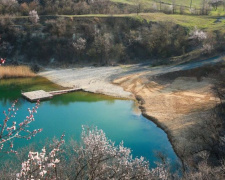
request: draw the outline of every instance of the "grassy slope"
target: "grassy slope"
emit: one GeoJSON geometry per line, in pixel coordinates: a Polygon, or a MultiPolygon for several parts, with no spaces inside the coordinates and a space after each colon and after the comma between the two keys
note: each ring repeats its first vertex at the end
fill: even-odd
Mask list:
{"type": "MultiPolygon", "coordinates": [[[[134,12],[134,14],[125,14],[113,15],[113,17],[122,17],[120,18],[126,17],[130,17],[136,19],[140,21],[144,21],[145,20],[149,22],[151,21],[154,22],[172,22],[176,24],[178,24],[190,30],[196,27],[205,31],[210,32],[215,31],[219,31],[223,33],[225,33],[225,19],[220,19],[220,22],[215,22],[221,17],[211,16],[206,16],[186,15],[170,14],[170,15],[162,13],[141,13],[137,16],[134,12]]],[[[192,59],[198,58],[201,53],[199,50],[193,50],[186,58],[182,57],[177,57],[173,60],[176,61],[180,61],[180,58],[184,60],[181,62],[189,61],[191,56],[192,59]]],[[[100,18],[105,17],[112,17],[111,15],[90,15],[86,16],[84,15],[82,16],[63,16],[66,17],[75,17],[73,18],[82,17],[96,17],[100,18]]]]}
{"type": "MultiPolygon", "coordinates": [[[[125,4],[130,5],[137,6],[137,4],[141,4],[141,10],[150,9],[156,6],[159,11],[159,4],[160,0],[111,0],[112,2],[125,4]]],[[[179,6],[185,6],[188,8],[185,8],[184,12],[188,14],[190,13],[189,9],[191,0],[174,0],[175,3],[178,7],[176,8],[176,12],[179,13],[179,6]]],[[[215,11],[213,8],[210,12],[209,15],[215,16],[219,16],[223,15],[223,16],[225,15],[225,11],[224,11],[222,6],[219,6],[217,10],[215,11]]],[[[197,9],[201,9],[202,7],[202,0],[192,0],[192,8],[197,9]]],[[[173,2],[173,0],[161,0],[162,2],[172,4],[173,2]]],[[[164,5],[162,3],[162,10],[164,5]]],[[[168,8],[168,5],[167,6],[168,8]]]]}
{"type": "MultiPolygon", "coordinates": [[[[221,18],[219,22],[215,22],[221,15],[225,15],[225,12],[222,7],[218,7],[217,11],[212,10],[209,16],[187,15],[174,14],[154,13],[140,13],[138,17],[135,13],[131,14],[116,14],[112,15],[100,14],[75,15],[56,15],[59,17],[80,18],[78,17],[112,17],[110,16],[117,17],[132,17],[137,19],[141,21],[143,20],[159,22],[159,21],[164,22],[168,21],[188,28],[189,29],[193,29],[195,26],[206,31],[211,31],[218,30],[224,32],[225,32],[225,19],[221,18]]],[[[136,2],[140,2],[144,5],[142,6],[147,8],[149,7],[153,4],[158,3],[160,0],[111,0],[111,1],[119,3],[129,4],[130,5],[134,5],[138,3],[136,2]]],[[[189,6],[191,1],[191,0],[175,0],[175,3],[179,5],[189,6]]],[[[192,0],[192,6],[196,8],[200,8],[202,3],[202,0],[192,0]]],[[[174,2],[173,1],[173,0],[161,0],[163,2],[170,3],[174,2]]],[[[16,16],[12,18],[27,18],[29,17],[23,16],[16,16]]],[[[0,16],[0,19],[5,17],[0,16]]]]}
{"type": "Polygon", "coordinates": [[[195,26],[206,31],[210,31],[219,30],[225,32],[225,19],[220,19],[220,22],[214,22],[220,17],[208,16],[203,16],[185,15],[169,15],[161,13],[144,13],[139,15],[140,17],[149,21],[153,21],[172,22],[188,28],[189,29],[191,29],[195,27],[195,26]]]}
{"type": "Polygon", "coordinates": [[[137,16],[134,12],[134,14],[123,14],[109,15],[99,14],[79,15],[59,15],[62,17],[78,18],[79,17],[99,17],[97,18],[106,17],[131,17],[137,19],[141,21],[145,20],[149,21],[158,22],[172,22],[176,24],[178,24],[185,27],[189,29],[193,29],[195,26],[200,29],[207,31],[211,31],[218,30],[224,32],[225,32],[225,19],[220,19],[220,22],[214,22],[221,17],[211,16],[204,16],[186,15],[170,14],[170,15],[162,13],[141,13],[137,16]]]}
{"type": "MultiPolygon", "coordinates": [[[[134,5],[138,2],[145,4],[151,5],[157,3],[161,1],[159,0],[110,0],[114,2],[127,4],[134,5]]],[[[178,5],[186,6],[190,6],[190,4],[191,0],[175,0],[175,3],[178,5]]],[[[201,5],[202,0],[193,0],[192,4],[192,8],[193,7],[199,8],[201,5]]],[[[172,4],[173,0],[160,0],[163,2],[172,4]]]]}
{"type": "MultiPolygon", "coordinates": [[[[205,31],[213,31],[218,30],[222,32],[225,32],[225,18],[221,18],[220,16],[209,16],[203,15],[205,16],[195,15],[186,15],[174,14],[154,13],[141,13],[137,16],[136,12],[131,14],[116,14],[112,15],[104,14],[97,14],[77,15],[50,15],[48,16],[50,17],[54,17],[75,18],[91,18],[98,17],[96,18],[113,17],[122,17],[120,18],[126,17],[130,17],[138,20],[141,21],[147,20],[149,23],[150,21],[157,22],[172,22],[176,24],[178,24],[189,29],[193,29],[196,25],[196,27],[205,31]]],[[[28,18],[28,16],[15,16],[10,18],[13,18],[11,19],[22,18],[28,18]]],[[[45,15],[43,16],[39,16],[41,17],[45,17],[49,15],[45,15]]],[[[1,18],[5,18],[4,16],[0,17],[1,18]]]]}

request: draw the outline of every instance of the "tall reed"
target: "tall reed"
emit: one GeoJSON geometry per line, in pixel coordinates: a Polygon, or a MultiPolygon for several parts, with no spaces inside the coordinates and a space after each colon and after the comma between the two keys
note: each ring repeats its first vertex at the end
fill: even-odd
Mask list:
{"type": "Polygon", "coordinates": [[[33,72],[31,70],[28,66],[0,66],[0,79],[3,78],[11,78],[28,77],[33,77],[37,75],[33,72]]]}

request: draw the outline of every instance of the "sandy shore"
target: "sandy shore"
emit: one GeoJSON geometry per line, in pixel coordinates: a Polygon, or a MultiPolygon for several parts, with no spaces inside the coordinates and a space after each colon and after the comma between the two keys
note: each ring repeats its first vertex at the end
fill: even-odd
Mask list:
{"type": "Polygon", "coordinates": [[[158,82],[147,75],[148,76],[142,75],[129,75],[129,76],[117,79],[113,82],[121,86],[126,90],[135,94],[136,98],[139,102],[139,106],[144,116],[153,121],[166,132],[172,144],[177,155],[182,159],[186,158],[189,156],[193,155],[200,146],[197,146],[202,142],[197,139],[190,138],[191,133],[195,130],[195,125],[203,120],[210,115],[211,110],[216,104],[216,100],[211,88],[212,88],[214,80],[209,78],[205,78],[199,83],[196,78],[192,77],[180,77],[171,82],[163,81],[158,82]]]}
{"type": "Polygon", "coordinates": [[[143,115],[153,121],[166,132],[178,156],[183,159],[194,153],[196,151],[199,141],[198,139],[190,139],[190,134],[194,130],[195,124],[202,120],[210,114],[210,110],[216,105],[216,99],[211,89],[215,80],[208,78],[206,78],[199,81],[194,77],[178,77],[173,80],[155,80],[154,77],[161,74],[165,74],[171,72],[181,71],[195,68],[210,63],[215,63],[222,60],[220,59],[212,59],[212,61],[198,62],[184,65],[150,68],[148,64],[142,65],[121,66],[115,67],[94,67],[76,68],[53,70],[48,70],[39,74],[47,78],[53,82],[64,87],[79,87],[88,92],[99,93],[116,97],[137,99],[143,115]]]}
{"type": "Polygon", "coordinates": [[[107,67],[88,67],[80,68],[58,69],[49,69],[38,74],[45,77],[51,81],[61,86],[70,88],[77,87],[81,88],[85,91],[96,93],[99,93],[116,97],[125,98],[135,98],[131,92],[125,91],[119,86],[111,83],[116,79],[125,77],[129,75],[135,75],[133,76],[144,74],[151,76],[172,72],[184,70],[191,69],[205,65],[210,64],[217,63],[223,60],[222,56],[218,58],[212,58],[207,60],[189,63],[190,64],[179,65],[163,66],[161,67],[151,68],[148,63],[142,64],[131,65],[121,66],[111,67],[113,66],[107,67]]]}
{"type": "MultiPolygon", "coordinates": [[[[96,67],[75,68],[55,70],[48,70],[44,72],[39,73],[39,75],[45,77],[51,81],[55,83],[64,87],[72,88],[74,87],[78,87],[88,92],[99,93],[116,97],[123,98],[134,98],[133,94],[130,92],[126,91],[120,86],[111,83],[112,79],[116,77],[123,76],[123,75],[132,74],[137,72],[141,70],[135,66],[129,66],[123,67],[119,66],[121,67],[100,67],[96,68],[96,67]]],[[[149,67],[147,66],[142,66],[142,70],[145,71],[144,69],[149,67]]]]}

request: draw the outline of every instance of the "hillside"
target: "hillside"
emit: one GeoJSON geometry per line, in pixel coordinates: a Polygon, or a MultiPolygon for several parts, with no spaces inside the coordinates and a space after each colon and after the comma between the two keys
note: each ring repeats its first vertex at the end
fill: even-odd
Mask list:
{"type": "Polygon", "coordinates": [[[77,15],[39,15],[40,20],[36,23],[32,22],[29,16],[2,16],[0,19],[0,33],[2,36],[1,40],[0,53],[1,57],[6,57],[10,61],[15,64],[21,63],[53,65],[61,66],[71,64],[84,64],[105,65],[109,64],[141,62],[146,61],[153,65],[176,63],[180,63],[198,58],[198,59],[219,54],[223,51],[225,18],[213,16],[204,16],[156,13],[139,13],[139,15],[134,14],[117,14],[113,15],[101,14],[77,15]],[[201,34],[208,36],[198,39],[201,34]]]}
{"type": "MultiPolygon", "coordinates": [[[[84,0],[0,0],[0,87],[1,91],[0,104],[4,109],[12,99],[20,98],[21,93],[35,90],[66,89],[84,91],[68,94],[53,92],[59,96],[42,102],[42,108],[46,105],[46,110],[38,114],[43,114],[43,129],[50,129],[59,132],[58,128],[65,128],[65,132],[77,132],[78,125],[69,122],[78,122],[93,126],[96,121],[98,127],[107,127],[114,133],[116,138],[132,143],[141,152],[137,156],[129,149],[125,150],[122,143],[118,146],[119,154],[113,152],[114,144],[106,139],[104,133],[96,130],[97,139],[87,126],[87,133],[83,127],[82,138],[86,139],[85,134],[101,141],[95,143],[108,145],[98,148],[90,139],[86,143],[81,142],[81,149],[75,150],[77,154],[59,150],[59,146],[49,153],[62,153],[58,159],[44,158],[46,151],[44,146],[41,153],[29,152],[27,164],[39,154],[46,163],[45,167],[37,158],[37,168],[28,173],[26,178],[41,179],[164,179],[170,180],[181,179],[187,180],[198,179],[224,179],[225,165],[221,160],[225,158],[225,117],[224,94],[225,78],[225,0],[84,0]],[[140,156],[147,157],[142,150],[148,153],[154,150],[155,156],[160,162],[156,164],[156,169],[150,169],[149,162],[131,158],[140,156]],[[162,141],[152,127],[146,130],[147,124],[139,125],[146,116],[146,123],[154,122],[153,126],[163,133],[166,141],[162,141]],[[134,111],[128,113],[122,100],[133,104],[129,111],[135,107],[134,111]],[[114,109],[105,109],[108,104],[121,104],[114,109]],[[179,159],[176,165],[167,161],[171,157],[179,159]],[[33,176],[41,167],[48,168],[44,171],[33,176]],[[166,149],[156,149],[155,141],[166,149]],[[132,175],[137,169],[140,173],[137,177],[132,175]],[[103,150],[109,150],[109,154],[104,155],[103,150]],[[88,107],[88,103],[94,104],[100,102],[94,106],[88,107]],[[90,147],[92,154],[84,149],[90,147]],[[91,175],[85,172],[92,168],[91,175]],[[91,157],[82,156],[87,152],[91,157]],[[49,172],[56,175],[47,177],[49,172]],[[100,159],[95,155],[98,150],[100,159]],[[118,127],[122,127],[121,131],[116,131],[118,127]],[[109,96],[106,100],[102,95],[109,96]],[[114,168],[115,161],[119,163],[114,168]],[[107,168],[113,166],[112,171],[107,168]],[[146,132],[154,135],[145,135],[146,132]],[[110,162],[104,165],[105,160],[110,162]],[[83,113],[78,115],[73,112],[83,113]],[[53,127],[59,122],[58,127],[53,127]],[[167,156],[169,150],[171,155],[167,156]],[[26,88],[31,85],[31,89],[26,88]],[[118,98],[119,102],[113,98],[118,98]],[[106,113],[106,117],[101,114],[106,113]],[[128,165],[135,161],[133,165],[128,165]],[[100,173],[103,168],[104,172],[100,173]]],[[[28,139],[43,130],[26,131],[30,122],[34,121],[33,114],[39,106],[39,100],[34,109],[28,109],[29,114],[22,123],[13,122],[11,127],[7,124],[14,110],[17,100],[7,111],[3,111],[4,118],[0,139],[0,154],[4,144],[14,138],[24,137],[28,139]],[[27,137],[19,135],[22,131],[30,133],[27,137]]],[[[13,165],[0,163],[0,177],[7,179],[14,179],[15,170],[20,168],[22,157],[19,163],[13,165]]],[[[9,149],[6,153],[17,153],[10,142],[9,149]]],[[[17,174],[17,179],[23,178],[25,171],[17,174]]],[[[29,105],[26,101],[22,100],[20,106],[29,105]]],[[[59,143],[64,143],[64,133],[59,143]]],[[[52,138],[46,132],[45,137],[52,138]]]]}
{"type": "Polygon", "coordinates": [[[225,5],[223,0],[216,0],[218,1],[210,0],[188,0],[186,1],[180,0],[133,0],[111,0],[112,2],[129,6],[131,6],[135,7],[133,11],[140,12],[158,12],[158,11],[171,14],[195,14],[200,15],[198,14],[217,15],[224,15],[224,9],[225,5]]]}
{"type": "Polygon", "coordinates": [[[126,14],[113,14],[115,15],[99,14],[79,15],[58,15],[57,17],[78,18],[93,17],[104,18],[109,17],[113,17],[117,18],[118,17],[125,18],[129,17],[138,20],[142,22],[146,20],[148,22],[171,22],[175,24],[177,24],[191,30],[195,27],[205,31],[219,31],[223,32],[225,29],[224,30],[225,24],[225,18],[218,16],[214,16],[194,15],[188,15],[172,14],[168,14],[157,12],[153,13],[140,13],[137,15],[136,13],[126,14]]]}
{"type": "Polygon", "coordinates": [[[126,4],[130,4],[134,5],[138,2],[145,4],[149,6],[156,4],[160,4],[160,2],[163,4],[171,4],[175,3],[177,5],[185,6],[190,7],[191,2],[192,2],[192,6],[198,8],[200,8],[202,4],[202,0],[185,0],[187,1],[179,0],[174,0],[176,1],[172,0],[138,0],[140,1],[134,0],[111,0],[114,2],[122,3],[126,4]]]}
{"type": "Polygon", "coordinates": [[[1,38],[0,55],[8,59],[15,64],[23,62],[29,63],[58,65],[79,64],[87,64],[102,65],[122,63],[133,63],[146,61],[154,65],[185,62],[191,60],[204,58],[204,56],[215,56],[223,51],[224,28],[225,20],[222,16],[224,12],[224,5],[221,0],[216,6],[209,1],[196,0],[196,1],[167,0],[163,1],[129,0],[97,1],[78,1],[66,0],[60,1],[48,0],[50,1],[43,0],[39,1],[25,0],[17,1],[11,0],[6,3],[2,2],[0,9],[0,32],[1,38]]]}

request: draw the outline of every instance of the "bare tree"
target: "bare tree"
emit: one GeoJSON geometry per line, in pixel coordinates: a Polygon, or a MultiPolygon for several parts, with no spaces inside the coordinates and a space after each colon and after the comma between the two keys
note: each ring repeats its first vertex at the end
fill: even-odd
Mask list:
{"type": "Polygon", "coordinates": [[[192,8],[192,4],[193,0],[190,0],[190,10],[192,8]]]}
{"type": "Polygon", "coordinates": [[[160,5],[159,9],[161,12],[162,6],[162,1],[161,0],[159,1],[160,5]]]}
{"type": "Polygon", "coordinates": [[[172,0],[172,13],[174,14],[176,10],[176,0],[172,0]]]}
{"type": "Polygon", "coordinates": [[[222,0],[210,0],[209,3],[213,8],[215,11],[217,10],[218,6],[225,4],[224,3],[224,1],[222,0]]]}
{"type": "Polygon", "coordinates": [[[108,33],[103,34],[97,33],[99,34],[96,34],[94,41],[92,45],[92,49],[90,49],[94,51],[89,51],[89,55],[94,56],[98,58],[99,58],[99,64],[106,65],[104,64],[108,64],[109,60],[109,53],[112,47],[112,35],[108,33]]]}
{"type": "Polygon", "coordinates": [[[141,4],[142,4],[141,0],[135,0],[136,12],[137,16],[141,11],[141,4]]]}

